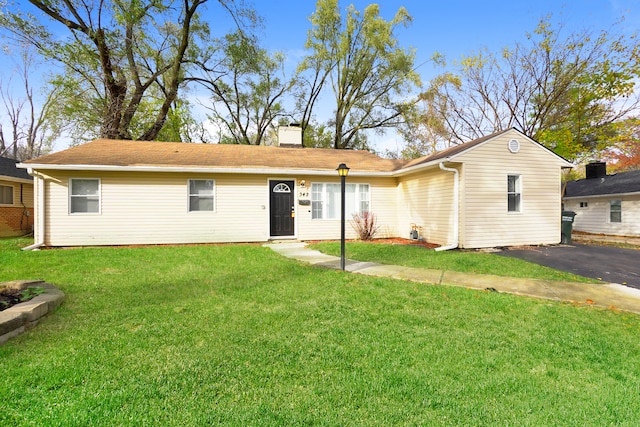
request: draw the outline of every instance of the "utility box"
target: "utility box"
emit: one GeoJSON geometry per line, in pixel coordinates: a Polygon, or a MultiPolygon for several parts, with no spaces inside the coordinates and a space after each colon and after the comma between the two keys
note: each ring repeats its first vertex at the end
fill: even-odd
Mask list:
{"type": "Polygon", "coordinates": [[[572,228],[575,216],[576,216],[576,212],[570,211],[562,211],[561,232],[561,244],[571,244],[572,242],[571,235],[572,237],[572,228]]]}

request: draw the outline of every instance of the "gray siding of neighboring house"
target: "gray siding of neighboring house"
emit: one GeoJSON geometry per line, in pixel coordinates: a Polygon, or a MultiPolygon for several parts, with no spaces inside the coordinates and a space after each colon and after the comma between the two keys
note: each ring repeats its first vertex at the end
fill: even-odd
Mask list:
{"type": "Polygon", "coordinates": [[[574,219],[573,230],[597,234],[603,234],[625,236],[640,236],[640,195],[624,195],[620,196],[612,195],[607,195],[603,196],[587,196],[568,199],[565,199],[565,209],[577,212],[574,219]],[[614,199],[622,200],[622,215],[621,222],[611,222],[610,218],[610,201],[614,199]],[[583,207],[579,206],[582,202],[583,207]]]}

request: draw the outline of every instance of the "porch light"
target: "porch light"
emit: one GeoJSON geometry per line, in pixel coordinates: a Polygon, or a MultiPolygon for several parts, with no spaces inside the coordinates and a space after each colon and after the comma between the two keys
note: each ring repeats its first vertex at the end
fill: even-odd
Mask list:
{"type": "Polygon", "coordinates": [[[345,177],[347,176],[350,169],[345,163],[341,163],[336,170],[337,170],[340,177],[345,177]]]}

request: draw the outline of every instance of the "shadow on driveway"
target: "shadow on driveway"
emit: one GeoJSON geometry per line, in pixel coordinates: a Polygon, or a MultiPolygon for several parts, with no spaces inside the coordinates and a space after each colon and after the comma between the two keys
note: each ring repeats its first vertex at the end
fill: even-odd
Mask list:
{"type": "Polygon", "coordinates": [[[618,248],[609,246],[589,245],[578,245],[567,245],[532,247],[524,247],[509,248],[497,253],[502,256],[517,258],[545,266],[587,277],[601,280],[605,282],[623,284],[640,289],[640,250],[618,248]]]}

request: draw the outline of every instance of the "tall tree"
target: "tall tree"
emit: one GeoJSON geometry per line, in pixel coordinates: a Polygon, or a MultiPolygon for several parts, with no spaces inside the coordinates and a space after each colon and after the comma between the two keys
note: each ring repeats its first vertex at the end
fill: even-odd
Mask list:
{"type": "Polygon", "coordinates": [[[455,144],[514,126],[570,160],[606,145],[615,130],[612,124],[638,110],[640,98],[634,84],[640,76],[640,49],[634,37],[616,36],[605,31],[595,35],[588,31],[574,33],[565,38],[561,37],[562,27],[553,28],[549,17],[541,21],[533,33],[527,35],[526,43],[517,43],[513,48],[505,48],[499,53],[484,51],[464,58],[456,64],[455,71],[445,72],[431,81],[430,87],[422,96],[436,116],[432,119],[437,126],[444,125],[447,131],[446,137],[438,133],[441,145],[455,144]]]}
{"type": "Polygon", "coordinates": [[[284,69],[284,55],[278,52],[272,54],[259,47],[256,39],[241,31],[225,36],[219,55],[200,65],[204,75],[193,79],[209,89],[211,96],[211,104],[205,106],[211,111],[210,118],[213,122],[221,124],[221,142],[258,145],[263,144],[269,130],[273,130],[279,121],[286,113],[281,102],[284,96],[292,87],[293,81],[287,78],[284,69]]]}
{"type": "Polygon", "coordinates": [[[330,123],[333,129],[333,147],[339,149],[360,147],[363,143],[362,131],[371,129],[381,132],[400,123],[404,112],[414,104],[406,98],[420,82],[419,77],[413,68],[415,55],[413,51],[399,47],[396,32],[399,26],[407,26],[412,20],[406,9],[402,6],[391,21],[382,19],[378,4],[370,4],[361,13],[352,5],[347,8],[345,17],[341,14],[337,0],[318,0],[315,13],[311,17],[312,28],[309,32],[306,46],[312,53],[301,65],[300,72],[310,70],[313,77],[308,80],[309,95],[303,119],[304,127],[309,122],[315,101],[328,76],[336,103],[333,118],[330,123]]]}
{"type": "Polygon", "coordinates": [[[0,80],[0,100],[4,118],[4,123],[0,123],[0,156],[9,157],[20,160],[31,159],[47,152],[51,147],[54,140],[64,131],[57,118],[57,114],[59,103],[59,94],[55,87],[51,88],[45,87],[42,96],[34,92],[31,76],[33,65],[38,65],[31,50],[25,49],[18,52],[13,58],[19,58],[14,72],[7,81],[0,80]]]}
{"type": "MultiPolygon", "coordinates": [[[[42,21],[37,16],[9,10],[2,14],[1,23],[19,40],[35,46],[46,58],[57,61],[65,68],[55,81],[67,98],[66,111],[72,121],[76,115],[82,118],[83,122],[92,126],[93,136],[108,138],[153,140],[158,137],[176,100],[186,72],[185,68],[202,53],[196,40],[208,36],[208,26],[199,20],[198,11],[207,0],[117,0],[96,2],[88,0],[28,0],[31,4],[45,14],[53,23],[66,29],[67,37],[62,39],[58,28],[42,21]],[[155,107],[152,112],[143,107],[150,92],[156,96],[161,95],[160,102],[146,103],[155,107]]],[[[225,10],[233,14],[237,13],[232,0],[217,0],[225,10]]]]}

